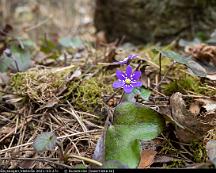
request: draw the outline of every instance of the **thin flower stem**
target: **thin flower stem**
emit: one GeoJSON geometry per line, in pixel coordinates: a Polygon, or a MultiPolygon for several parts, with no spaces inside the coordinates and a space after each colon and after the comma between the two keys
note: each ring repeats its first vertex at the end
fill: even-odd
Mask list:
{"type": "Polygon", "coordinates": [[[163,77],[157,85],[157,87],[156,85],[154,89],[158,89],[158,88],[162,83],[167,76],[168,74],[171,70],[176,62],[174,61],[169,67],[167,71],[166,72],[163,77]]]}
{"type": "Polygon", "coordinates": [[[12,55],[8,58],[10,58],[14,61],[16,68],[17,72],[21,72],[20,71],[18,64],[18,63],[15,57],[11,54],[12,55]]]}
{"type": "Polygon", "coordinates": [[[132,60],[133,59],[128,59],[127,64],[126,62],[127,66],[130,65],[130,64],[132,60]]]}
{"type": "Polygon", "coordinates": [[[122,89],[120,88],[118,88],[111,96],[107,98],[105,102],[107,102],[114,97],[117,93],[118,92],[122,89]]]}
{"type": "Polygon", "coordinates": [[[124,90],[121,95],[121,97],[118,104],[120,104],[122,100],[124,94],[125,94],[124,90]]]}
{"type": "Polygon", "coordinates": [[[138,71],[140,67],[143,62],[143,60],[141,60],[141,61],[136,68],[135,71],[138,71]]]}
{"type": "Polygon", "coordinates": [[[162,66],[161,62],[162,54],[160,52],[159,57],[159,81],[161,81],[162,70],[162,66]]]}

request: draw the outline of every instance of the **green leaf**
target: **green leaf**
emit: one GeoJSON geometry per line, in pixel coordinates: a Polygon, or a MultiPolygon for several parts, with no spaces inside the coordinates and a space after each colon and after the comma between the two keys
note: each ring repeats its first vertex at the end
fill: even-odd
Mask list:
{"type": "Polygon", "coordinates": [[[140,158],[141,148],[140,144],[140,140],[149,140],[153,139],[159,135],[163,129],[164,125],[164,121],[163,117],[159,115],[156,111],[137,103],[127,102],[123,102],[116,107],[114,114],[114,120],[113,125],[109,127],[106,134],[105,143],[105,160],[117,160],[129,166],[129,168],[136,168],[139,162],[140,158]]]}
{"type": "Polygon", "coordinates": [[[42,52],[43,52],[47,54],[53,52],[56,48],[57,50],[57,45],[53,42],[51,40],[43,39],[42,41],[41,48],[40,48],[42,52]]]}
{"type": "Polygon", "coordinates": [[[173,60],[174,60],[179,63],[186,65],[191,71],[194,75],[201,77],[206,77],[207,75],[205,68],[201,66],[198,62],[194,61],[190,56],[186,57],[179,54],[175,52],[169,50],[165,51],[156,49],[162,54],[162,55],[173,60]]]}
{"type": "Polygon", "coordinates": [[[59,40],[60,45],[64,46],[62,47],[71,48],[71,47],[74,48],[79,48],[83,46],[83,42],[80,38],[76,37],[74,38],[64,37],[59,40]]]}
{"type": "Polygon", "coordinates": [[[16,37],[16,38],[19,42],[21,47],[23,48],[21,49],[30,48],[36,48],[36,46],[35,42],[34,42],[30,39],[28,39],[20,37],[16,37]]]}
{"type": "Polygon", "coordinates": [[[56,43],[51,40],[45,39],[43,39],[41,44],[40,49],[43,53],[50,55],[49,58],[50,59],[52,59],[56,60],[60,55],[59,49],[56,43]]]}
{"type": "Polygon", "coordinates": [[[148,101],[151,94],[151,91],[142,87],[140,88],[135,88],[135,91],[143,100],[148,101]]]}
{"type": "MultiPolygon", "coordinates": [[[[17,46],[12,46],[11,49],[12,54],[17,63],[18,66],[20,71],[24,71],[28,69],[31,65],[31,56],[29,50],[25,49],[22,49],[17,46]]],[[[12,61],[12,68],[15,70],[17,70],[16,65],[14,61],[12,61]]]]}
{"type": "Polygon", "coordinates": [[[12,57],[7,57],[6,55],[2,55],[0,58],[0,72],[5,72],[9,69],[8,68],[15,70],[13,71],[17,71],[18,70],[16,64],[17,63],[19,70],[20,71],[24,71],[28,69],[31,65],[31,58],[30,51],[27,49],[23,49],[19,47],[16,45],[12,45],[10,49],[12,54],[12,57]]]}
{"type": "Polygon", "coordinates": [[[43,132],[45,133],[40,133],[42,134],[38,135],[33,144],[33,148],[38,152],[42,152],[48,150],[52,150],[56,145],[57,139],[56,135],[52,132],[43,132]]]}
{"type": "Polygon", "coordinates": [[[174,60],[179,63],[184,64],[186,65],[187,63],[187,58],[182,56],[179,54],[173,51],[167,50],[168,51],[158,50],[162,55],[171,59],[174,60]]]}
{"type": "Polygon", "coordinates": [[[8,68],[10,65],[11,63],[12,65],[12,60],[4,56],[1,56],[0,59],[0,72],[6,72],[8,68]]]}
{"type": "Polygon", "coordinates": [[[148,101],[151,94],[151,91],[143,87],[139,87],[141,88],[134,88],[132,92],[129,94],[124,94],[122,100],[122,102],[127,101],[132,102],[136,102],[135,96],[137,95],[143,99],[143,100],[148,101]]]}
{"type": "Polygon", "coordinates": [[[197,76],[202,77],[206,77],[207,75],[206,69],[198,63],[195,61],[191,59],[190,61],[189,59],[186,65],[192,72],[194,74],[197,76]]]}

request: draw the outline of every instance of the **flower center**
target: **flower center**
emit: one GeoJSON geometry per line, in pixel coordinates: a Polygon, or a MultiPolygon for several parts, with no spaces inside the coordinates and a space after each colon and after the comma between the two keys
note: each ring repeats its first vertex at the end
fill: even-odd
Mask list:
{"type": "Polygon", "coordinates": [[[126,84],[130,85],[131,84],[131,80],[127,78],[125,81],[126,84]]]}

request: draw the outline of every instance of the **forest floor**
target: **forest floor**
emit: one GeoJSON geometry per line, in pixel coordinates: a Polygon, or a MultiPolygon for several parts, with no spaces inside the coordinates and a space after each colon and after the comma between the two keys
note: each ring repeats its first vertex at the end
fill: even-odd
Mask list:
{"type": "Polygon", "coordinates": [[[116,70],[120,69],[125,72],[125,67],[117,63],[132,54],[139,56],[130,63],[133,68],[138,66],[142,73],[141,80],[145,92],[133,95],[135,102],[143,105],[158,113],[166,122],[162,133],[154,139],[142,142],[142,151],[138,168],[212,168],[215,160],[216,136],[216,80],[216,46],[211,46],[203,42],[190,42],[175,40],[168,45],[158,46],[158,44],[136,45],[125,43],[120,39],[108,44],[103,33],[94,34],[95,30],[91,22],[81,25],[79,33],[74,33],[72,37],[63,37],[57,34],[33,36],[37,41],[33,40],[29,31],[39,30],[47,21],[45,21],[31,28],[27,27],[24,34],[18,34],[15,26],[7,24],[0,32],[1,55],[0,65],[0,168],[83,168],[89,166],[102,166],[104,144],[101,144],[101,137],[113,121],[115,108],[121,101],[123,90],[113,89],[112,85],[116,78],[116,70]],[[43,134],[44,141],[48,137],[57,139],[54,147],[52,142],[41,147],[40,153],[35,141],[39,134],[43,134]],[[43,132],[52,132],[50,136],[43,132]]]}

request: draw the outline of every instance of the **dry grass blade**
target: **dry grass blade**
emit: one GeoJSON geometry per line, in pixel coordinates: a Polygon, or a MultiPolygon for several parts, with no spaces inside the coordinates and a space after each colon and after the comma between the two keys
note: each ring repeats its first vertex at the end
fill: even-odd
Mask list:
{"type": "Polygon", "coordinates": [[[31,118],[30,118],[24,122],[17,127],[12,131],[0,139],[0,143],[6,139],[8,137],[15,133],[15,131],[22,127],[25,123],[26,124],[31,121],[31,118]]]}
{"type": "MultiPolygon", "coordinates": [[[[85,134],[99,132],[98,130],[91,130],[89,131],[83,132],[79,132],[75,133],[62,136],[57,137],[57,139],[61,139],[68,138],[73,136],[85,134]]],[[[30,142],[23,144],[9,148],[8,148],[1,150],[0,149],[0,154],[7,152],[11,150],[13,150],[21,147],[28,146],[33,144],[33,142],[30,142]]]]}
{"type": "Polygon", "coordinates": [[[73,116],[73,118],[75,118],[78,122],[82,128],[84,132],[88,131],[88,130],[83,122],[73,109],[69,109],[71,110],[69,111],[61,107],[61,109],[73,116]]]}
{"type": "Polygon", "coordinates": [[[74,158],[75,158],[86,161],[90,163],[94,164],[98,166],[102,166],[102,163],[92,159],[80,156],[74,155],[69,155],[69,157],[74,158]]]}

